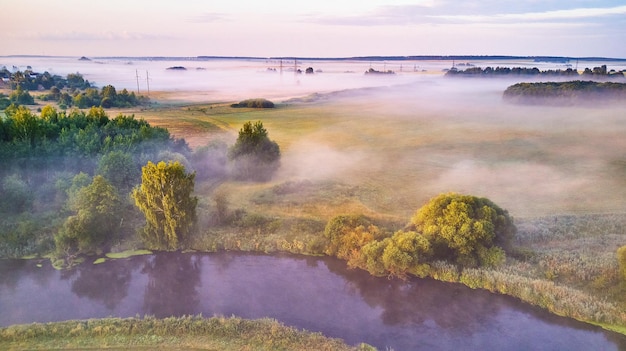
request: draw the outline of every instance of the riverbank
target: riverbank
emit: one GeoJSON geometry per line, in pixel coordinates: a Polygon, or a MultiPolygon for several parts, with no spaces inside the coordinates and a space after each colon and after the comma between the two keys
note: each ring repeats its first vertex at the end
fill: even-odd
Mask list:
{"type": "Polygon", "coordinates": [[[377,350],[369,345],[350,346],[337,339],[326,338],[319,333],[313,333],[286,326],[273,319],[247,320],[234,317],[227,318],[221,317],[203,318],[201,315],[173,318],[157,319],[152,317],[138,318],[109,318],[93,320],[73,321],[40,324],[16,325],[0,329],[0,348],[4,350],[54,350],[79,349],[102,350],[144,350],[148,348],[173,351],[198,349],[228,351],[233,350],[264,350],[273,351],[277,350],[346,351],[372,351],[377,350]]]}

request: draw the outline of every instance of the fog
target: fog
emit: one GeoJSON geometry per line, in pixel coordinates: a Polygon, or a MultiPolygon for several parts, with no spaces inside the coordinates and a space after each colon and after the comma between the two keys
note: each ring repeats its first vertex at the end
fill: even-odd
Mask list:
{"type": "MultiPolygon", "coordinates": [[[[488,197],[517,217],[575,213],[623,212],[625,205],[624,177],[626,173],[626,116],[623,104],[588,107],[566,107],[509,105],[502,100],[502,93],[509,85],[530,80],[522,76],[514,78],[447,78],[442,72],[452,66],[452,61],[316,61],[298,60],[297,69],[314,68],[315,74],[294,74],[294,61],[284,60],[281,75],[279,60],[186,60],[94,59],[80,62],[75,58],[46,58],[0,57],[0,65],[24,70],[28,64],[37,72],[47,71],[61,75],[78,71],[98,86],[113,84],[118,89],[125,88],[147,95],[148,79],[150,92],[154,97],[192,102],[226,102],[259,97],[268,98],[279,104],[278,109],[290,109],[294,114],[293,124],[304,123],[308,117],[319,120],[318,125],[299,134],[295,142],[279,122],[267,121],[269,136],[281,145],[281,167],[272,181],[281,182],[296,179],[334,181],[358,186],[364,194],[366,205],[389,214],[408,215],[437,193],[453,191],[488,197]],[[393,70],[395,75],[364,75],[369,68],[381,71],[393,70]],[[173,66],[187,67],[186,71],[165,69],[173,66]]],[[[530,61],[476,61],[470,63],[477,66],[537,67],[541,69],[565,69],[566,65],[555,63],[537,63],[530,61]]],[[[604,64],[610,69],[626,70],[625,62],[585,62],[578,63],[579,71],[604,64]]]]}

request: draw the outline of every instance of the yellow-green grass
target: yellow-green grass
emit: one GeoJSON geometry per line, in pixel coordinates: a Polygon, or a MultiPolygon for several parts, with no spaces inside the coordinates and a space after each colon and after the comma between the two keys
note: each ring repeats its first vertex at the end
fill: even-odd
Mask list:
{"type": "MultiPolygon", "coordinates": [[[[622,180],[626,174],[626,146],[624,117],[619,108],[577,110],[573,108],[541,108],[505,105],[496,100],[492,106],[474,107],[470,104],[463,106],[427,105],[427,101],[404,101],[400,99],[377,102],[375,94],[367,99],[345,97],[334,101],[280,104],[274,109],[234,109],[225,104],[211,104],[165,109],[137,111],[136,115],[154,124],[168,127],[175,136],[187,138],[193,148],[217,139],[234,142],[239,128],[247,121],[262,120],[270,135],[280,146],[282,154],[282,169],[274,183],[297,179],[306,179],[330,181],[356,186],[371,198],[359,200],[364,206],[385,215],[406,217],[433,196],[442,192],[455,191],[488,197],[518,217],[542,216],[555,214],[623,212],[626,189],[622,180]]],[[[243,183],[241,190],[245,192],[254,187],[243,183]]]]}
{"type": "Polygon", "coordinates": [[[144,350],[148,349],[171,350],[291,350],[376,350],[368,345],[350,346],[337,339],[326,338],[319,333],[313,333],[286,326],[272,319],[248,320],[233,317],[229,318],[220,317],[204,318],[200,316],[175,318],[157,319],[151,317],[122,319],[116,318],[23,325],[16,325],[0,329],[0,349],[5,350],[56,350],[79,349],[102,350],[144,350]]]}

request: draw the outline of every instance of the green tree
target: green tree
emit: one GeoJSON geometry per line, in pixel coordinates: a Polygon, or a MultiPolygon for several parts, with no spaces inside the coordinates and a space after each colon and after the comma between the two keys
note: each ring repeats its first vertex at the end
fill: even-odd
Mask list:
{"type": "Polygon", "coordinates": [[[245,180],[268,180],[279,166],[280,153],[280,149],[277,143],[269,139],[268,134],[261,121],[257,121],[253,125],[252,122],[245,122],[239,133],[237,141],[229,150],[229,159],[234,162],[234,174],[235,178],[245,180]]]}
{"type": "Polygon", "coordinates": [[[29,93],[27,90],[23,90],[21,86],[19,85],[18,85],[16,90],[11,93],[10,96],[10,100],[11,102],[16,103],[20,105],[34,105],[34,99],[29,93]]]}
{"type": "Polygon", "coordinates": [[[120,200],[116,190],[103,176],[94,176],[92,183],[78,190],[76,197],[70,204],[71,208],[76,214],[67,218],[63,226],[55,236],[55,243],[58,253],[65,256],[93,252],[111,240],[119,227],[120,219],[119,212],[120,200]]]}
{"type": "Polygon", "coordinates": [[[19,140],[29,143],[33,148],[41,130],[40,125],[40,119],[26,108],[22,106],[18,106],[14,112],[10,117],[12,124],[13,131],[12,132],[13,137],[19,140]]]}
{"type": "Polygon", "coordinates": [[[129,191],[139,179],[139,170],[130,154],[120,151],[113,151],[103,155],[98,164],[97,173],[103,176],[122,193],[129,191]]]}
{"type": "Polygon", "coordinates": [[[142,237],[146,244],[157,249],[176,249],[190,232],[196,219],[196,208],[198,199],[193,196],[195,173],[187,174],[184,167],[179,162],[160,162],[156,164],[150,162],[142,168],[142,184],[133,190],[132,195],[136,205],[144,214],[146,218],[146,224],[142,233],[142,237]]]}
{"type": "Polygon", "coordinates": [[[497,246],[503,249],[508,249],[516,229],[508,212],[502,209],[486,198],[479,198],[474,196],[449,193],[440,195],[430,200],[428,204],[419,209],[411,220],[411,225],[431,242],[436,258],[450,259],[464,266],[489,265],[499,261],[499,251],[491,248],[497,246]]]}

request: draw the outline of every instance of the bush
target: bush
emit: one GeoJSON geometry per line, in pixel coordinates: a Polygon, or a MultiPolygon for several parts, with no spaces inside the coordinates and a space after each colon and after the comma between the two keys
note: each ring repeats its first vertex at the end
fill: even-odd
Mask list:
{"type": "Polygon", "coordinates": [[[324,236],[329,242],[325,254],[332,256],[336,256],[344,244],[344,236],[358,227],[369,227],[372,223],[368,218],[362,215],[341,215],[333,218],[328,222],[324,231],[324,236]]]}
{"type": "Polygon", "coordinates": [[[32,206],[33,200],[33,194],[28,184],[24,181],[20,175],[15,174],[5,178],[3,181],[1,190],[2,198],[0,205],[0,209],[14,213],[18,213],[27,210],[32,206]]]}
{"type": "Polygon", "coordinates": [[[502,209],[486,198],[450,193],[440,195],[430,200],[430,202],[418,210],[411,220],[411,225],[428,239],[433,246],[435,257],[439,259],[450,259],[463,266],[475,266],[483,264],[492,265],[502,261],[500,251],[491,248],[496,246],[506,250],[510,248],[512,239],[516,230],[512,220],[507,211],[502,209]]]}
{"type": "Polygon", "coordinates": [[[274,108],[276,104],[266,99],[259,98],[255,99],[250,99],[242,101],[238,103],[232,104],[231,107],[236,108],[274,108]]]}

